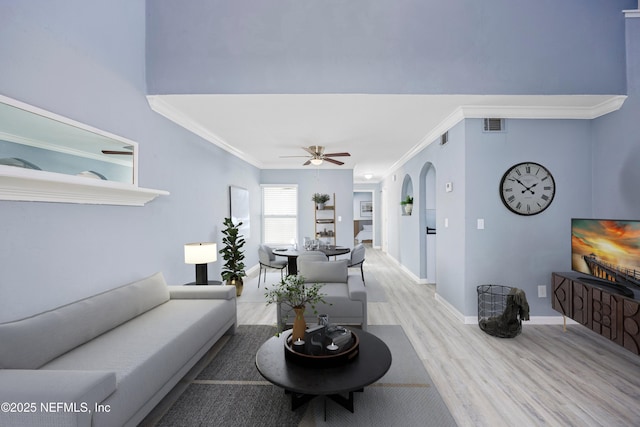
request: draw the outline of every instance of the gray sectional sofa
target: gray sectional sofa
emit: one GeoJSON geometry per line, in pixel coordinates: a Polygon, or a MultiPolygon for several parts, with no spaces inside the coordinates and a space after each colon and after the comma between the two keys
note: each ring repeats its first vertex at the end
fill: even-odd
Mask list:
{"type": "Polygon", "coordinates": [[[235,286],[167,286],[161,272],[150,277],[22,320],[0,324],[0,402],[4,402],[0,415],[0,426],[136,426],[213,345],[225,334],[234,334],[237,323],[235,286]]]}
{"type": "MultiPolygon", "coordinates": [[[[298,274],[304,277],[306,283],[318,283],[323,285],[320,292],[328,295],[324,298],[327,304],[319,303],[316,307],[317,314],[328,314],[330,323],[344,325],[359,325],[363,330],[367,330],[367,295],[366,288],[359,274],[349,274],[348,268],[349,260],[328,261],[326,256],[313,253],[306,253],[298,257],[298,274]]],[[[281,304],[277,304],[277,319],[278,325],[287,325],[293,323],[294,315],[288,306],[281,304]]],[[[305,321],[309,324],[317,324],[317,315],[308,307],[305,311],[305,321]]]]}

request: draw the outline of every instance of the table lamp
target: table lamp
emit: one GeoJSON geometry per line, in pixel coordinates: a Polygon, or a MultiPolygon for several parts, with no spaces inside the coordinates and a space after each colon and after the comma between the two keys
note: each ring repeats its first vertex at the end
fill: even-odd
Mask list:
{"type": "Polygon", "coordinates": [[[189,243],[184,245],[184,253],[185,263],[190,264],[196,264],[196,285],[208,285],[207,268],[207,263],[217,261],[217,247],[216,243],[202,242],[197,243],[189,243]]]}

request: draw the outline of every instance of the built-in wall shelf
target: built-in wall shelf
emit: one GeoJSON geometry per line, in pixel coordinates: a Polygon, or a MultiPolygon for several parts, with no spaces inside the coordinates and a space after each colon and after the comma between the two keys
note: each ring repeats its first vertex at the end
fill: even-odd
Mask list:
{"type": "Polygon", "coordinates": [[[166,191],[138,187],[138,146],[136,142],[6,96],[0,94],[0,200],[136,206],[142,206],[161,195],[169,195],[166,191]]]}
{"type": "Polygon", "coordinates": [[[137,206],[142,206],[161,195],[169,195],[168,191],[150,189],[137,187],[136,185],[57,173],[0,165],[0,200],[49,202],[68,203],[137,206]]]}
{"type": "Polygon", "coordinates": [[[327,202],[328,204],[319,204],[314,202],[315,210],[314,216],[315,238],[323,242],[328,245],[336,246],[336,212],[335,193],[333,193],[327,202]]]}

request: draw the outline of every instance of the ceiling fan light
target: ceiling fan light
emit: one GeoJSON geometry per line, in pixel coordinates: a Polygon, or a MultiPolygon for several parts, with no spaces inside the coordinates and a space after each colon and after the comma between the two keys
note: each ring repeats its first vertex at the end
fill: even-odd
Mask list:
{"type": "Polygon", "coordinates": [[[322,164],[323,162],[323,160],[318,158],[315,158],[310,160],[311,164],[318,166],[322,164]]]}

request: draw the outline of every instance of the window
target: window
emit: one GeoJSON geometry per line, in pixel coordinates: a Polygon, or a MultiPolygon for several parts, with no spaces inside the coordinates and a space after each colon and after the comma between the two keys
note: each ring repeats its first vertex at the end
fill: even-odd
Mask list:
{"type": "Polygon", "coordinates": [[[273,185],[271,186],[262,186],[262,216],[263,220],[262,229],[262,243],[269,245],[286,245],[291,244],[292,240],[297,241],[297,186],[277,186],[273,185]]]}

